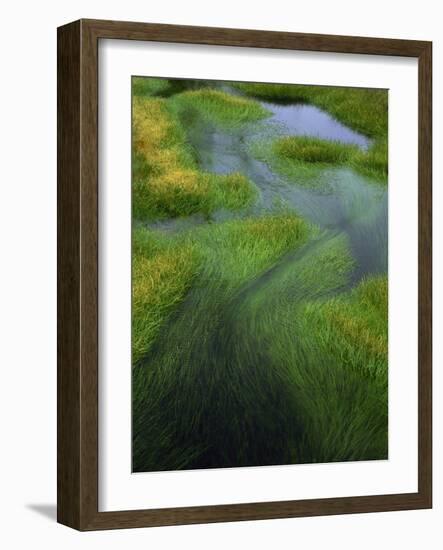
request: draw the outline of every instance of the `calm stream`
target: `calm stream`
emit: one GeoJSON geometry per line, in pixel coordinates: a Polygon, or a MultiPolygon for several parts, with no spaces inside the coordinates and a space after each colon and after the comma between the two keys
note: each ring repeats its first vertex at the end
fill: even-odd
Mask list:
{"type": "MultiPolygon", "coordinates": [[[[214,217],[217,221],[233,217],[257,214],[276,209],[276,205],[285,205],[325,230],[347,234],[356,266],[352,279],[353,284],[365,275],[387,272],[387,226],[388,200],[387,189],[346,167],[327,167],[318,171],[314,178],[327,184],[326,189],[311,188],[301,181],[290,180],[272,171],[266,163],[254,157],[250,148],[265,135],[269,137],[296,135],[308,135],[355,145],[365,150],[370,144],[370,139],[350,129],[317,107],[304,104],[279,104],[266,101],[258,102],[273,114],[260,123],[246,124],[237,129],[223,130],[199,117],[198,113],[188,109],[182,121],[201,168],[206,171],[224,174],[232,172],[242,172],[259,187],[260,195],[253,209],[241,214],[224,211],[217,212],[214,217]]],[[[202,216],[196,215],[184,219],[156,222],[151,226],[173,232],[206,221],[202,216]]],[[[233,91],[223,86],[225,91],[233,91]]]]}
{"type": "MultiPolygon", "coordinates": [[[[305,181],[289,180],[271,170],[268,165],[251,154],[253,146],[259,139],[290,135],[308,135],[350,143],[362,148],[370,146],[369,140],[336,121],[318,108],[306,105],[286,105],[261,102],[273,115],[259,123],[244,124],[234,130],[225,131],[208,122],[191,109],[184,113],[182,122],[201,168],[206,171],[224,174],[238,171],[248,177],[259,188],[259,196],[254,206],[242,212],[218,211],[213,217],[213,222],[236,217],[248,217],[285,208],[296,212],[322,229],[321,233],[299,248],[288,252],[274,265],[233,292],[224,294],[223,286],[197,285],[191,289],[160,332],[159,337],[134,374],[141,385],[154,372],[150,394],[162,396],[154,402],[146,400],[137,419],[140,426],[151,426],[153,417],[162,426],[172,430],[171,445],[165,438],[163,455],[172,454],[176,446],[189,452],[188,469],[202,468],[294,463],[292,452],[304,429],[293,395],[292,379],[274,358],[271,343],[277,341],[283,333],[308,378],[312,350],[297,317],[297,308],[307,301],[339,292],[357,283],[365,275],[387,272],[387,189],[347,168],[324,168],[315,173],[315,178],[325,182],[325,186],[308,187],[305,181]],[[329,283],[334,280],[334,267],[317,261],[336,245],[338,239],[348,242],[356,263],[347,285],[329,283]],[[307,281],[304,277],[307,267],[315,274],[307,281]],[[169,403],[176,404],[171,413],[169,403]],[[284,317],[289,307],[291,315],[284,317]]],[[[208,223],[203,216],[196,215],[186,218],[162,221],[149,225],[157,230],[173,233],[194,225],[208,223]]],[[[169,462],[153,461],[152,469],[171,469],[169,462]]],[[[160,440],[156,433],[148,431],[142,441],[160,440]]],[[[317,461],[316,455],[308,454],[299,461],[317,461]]]]}

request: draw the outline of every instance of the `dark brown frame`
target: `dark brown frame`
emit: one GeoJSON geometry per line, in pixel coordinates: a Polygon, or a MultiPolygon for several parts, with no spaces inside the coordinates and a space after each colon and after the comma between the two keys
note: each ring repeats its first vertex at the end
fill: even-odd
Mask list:
{"type": "Polygon", "coordinates": [[[432,374],[431,367],[432,321],[432,42],[277,32],[91,20],[80,20],[58,28],[58,522],[80,530],[89,530],[248,520],[430,508],[432,504],[432,374]],[[419,381],[418,493],[289,501],[108,512],[98,512],[98,184],[98,124],[98,40],[104,38],[328,52],[417,57],[419,67],[419,160],[418,179],[419,201],[419,346],[418,359],[419,381]]]}

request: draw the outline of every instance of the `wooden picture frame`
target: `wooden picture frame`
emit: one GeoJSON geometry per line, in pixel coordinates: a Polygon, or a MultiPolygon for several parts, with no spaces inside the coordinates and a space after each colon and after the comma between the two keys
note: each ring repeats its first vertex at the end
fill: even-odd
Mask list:
{"type": "Polygon", "coordinates": [[[58,28],[58,522],[80,530],[90,530],[280,518],[428,508],[432,506],[432,385],[431,376],[432,268],[432,152],[432,46],[431,42],[372,38],[322,35],[92,20],[80,20],[58,28]],[[116,39],[263,48],[418,58],[419,76],[419,140],[418,199],[419,215],[419,277],[418,434],[418,492],[413,493],[224,505],[108,512],[98,512],[98,178],[98,43],[100,39],[116,39]]]}

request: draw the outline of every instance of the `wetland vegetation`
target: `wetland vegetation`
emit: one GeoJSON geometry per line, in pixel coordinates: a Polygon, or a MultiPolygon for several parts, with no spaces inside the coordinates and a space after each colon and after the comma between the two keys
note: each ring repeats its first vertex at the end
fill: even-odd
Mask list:
{"type": "Polygon", "coordinates": [[[387,91],[291,85],[220,82],[132,77],[132,313],[133,471],[149,471],[386,459],[388,455],[387,262],[387,91]]]}

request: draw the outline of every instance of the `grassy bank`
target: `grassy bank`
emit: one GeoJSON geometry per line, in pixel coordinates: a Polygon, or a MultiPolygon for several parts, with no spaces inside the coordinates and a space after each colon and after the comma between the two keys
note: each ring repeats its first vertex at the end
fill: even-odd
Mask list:
{"type": "Polygon", "coordinates": [[[190,79],[173,79],[150,77],[132,77],[132,91],[134,95],[141,97],[150,97],[167,98],[185,91],[211,87],[211,81],[190,79]]]}
{"type": "Polygon", "coordinates": [[[377,179],[387,179],[387,118],[383,102],[388,96],[363,90],[329,89],[300,86],[238,85],[248,97],[226,93],[197,82],[133,78],[132,368],[132,408],[133,466],[134,472],[379,459],[387,457],[387,276],[371,277],[351,287],[360,274],[384,269],[377,234],[384,244],[384,216],[375,197],[386,192],[354,174],[354,169],[377,179]],[[355,146],[306,137],[288,137],[271,140],[272,128],[256,142],[261,120],[270,115],[254,98],[293,100],[316,104],[375,140],[368,153],[355,146]],[[249,154],[254,146],[254,155],[269,164],[272,171],[287,175],[298,184],[318,188],[318,192],[289,188],[249,154]],[[198,164],[220,170],[240,167],[261,186],[263,201],[251,209],[258,192],[254,183],[241,173],[220,174],[203,171],[198,164]],[[211,214],[222,208],[243,211],[234,217],[211,214]],[[297,215],[294,208],[308,214],[324,231],[297,215]],[[195,220],[172,220],[198,213],[195,220]],[[332,197],[319,193],[326,188],[332,197]],[[167,223],[149,223],[164,218],[167,223]]]}
{"type": "Polygon", "coordinates": [[[331,174],[329,168],[333,169],[340,165],[335,163],[315,162],[307,162],[302,160],[298,160],[289,155],[282,152],[280,147],[281,139],[273,140],[268,139],[258,140],[250,147],[250,152],[252,156],[261,161],[266,163],[272,171],[284,177],[288,183],[294,182],[298,186],[310,188],[322,193],[330,192],[331,188],[331,174]]]}
{"type": "Polygon", "coordinates": [[[132,95],[142,97],[156,96],[160,96],[163,94],[168,93],[171,89],[171,82],[169,79],[157,78],[149,77],[151,78],[141,77],[133,77],[131,82],[132,90],[132,95]]]}
{"type": "Polygon", "coordinates": [[[197,90],[187,91],[177,95],[173,98],[172,105],[179,111],[192,109],[202,118],[225,128],[232,128],[248,122],[255,122],[270,116],[269,112],[257,102],[251,99],[237,96],[218,90],[207,88],[197,90]]]}
{"type": "Polygon", "coordinates": [[[387,288],[385,276],[366,280],[353,290],[343,293],[353,265],[345,237],[317,233],[292,214],[222,223],[194,229],[176,242],[192,247],[198,255],[199,267],[185,296],[166,320],[143,360],[134,367],[133,390],[134,471],[145,471],[378,459],[387,457],[387,288]]]}
{"type": "Polygon", "coordinates": [[[315,137],[297,136],[291,136],[277,139],[273,145],[273,152],[278,156],[295,161],[311,163],[332,164],[346,164],[358,150],[356,146],[344,144],[340,142],[336,141],[323,140],[315,137]]]}
{"type": "Polygon", "coordinates": [[[386,137],[388,129],[388,90],[339,87],[317,86],[287,84],[237,83],[232,83],[233,86],[249,96],[271,101],[275,101],[309,103],[327,111],[337,119],[352,128],[372,138],[386,137]]]}
{"type": "Polygon", "coordinates": [[[323,165],[348,166],[365,175],[382,182],[387,182],[388,168],[387,148],[380,139],[368,151],[364,151],[356,146],[334,141],[325,140],[313,137],[301,136],[290,136],[278,139],[268,146],[267,160],[274,164],[279,171],[287,174],[292,172],[296,174],[303,170],[303,165],[307,164],[321,169],[323,165]]]}
{"type": "Polygon", "coordinates": [[[252,203],[256,195],[255,187],[244,175],[237,173],[221,175],[200,171],[194,159],[192,150],[187,143],[185,134],[176,116],[171,112],[165,99],[140,97],[134,96],[133,101],[133,216],[138,219],[184,216],[199,212],[208,216],[217,209],[222,207],[234,209],[240,209],[252,203]]]}
{"type": "Polygon", "coordinates": [[[142,363],[134,371],[134,471],[374,459],[387,457],[387,398],[386,279],[374,278],[343,294],[353,263],[344,236],[318,235],[292,214],[236,221],[194,229],[185,237],[199,250],[200,266],[197,277],[183,302],[175,311],[142,363]]]}
{"type": "MultiPolygon", "coordinates": [[[[342,145],[325,142],[316,144],[320,160],[317,162],[330,162],[329,157],[330,152],[334,149],[333,158],[338,159],[348,156],[346,162],[357,171],[387,184],[388,166],[388,94],[387,90],[349,88],[279,84],[241,83],[233,83],[232,85],[249,96],[271,101],[286,101],[312,104],[328,112],[339,121],[373,139],[375,141],[367,151],[356,151],[354,147],[350,146],[347,154],[342,145]]],[[[295,160],[300,161],[314,162],[312,158],[303,159],[303,153],[295,160]]],[[[296,139],[304,140],[303,138],[294,138],[294,144],[296,139]]]]}
{"type": "Polygon", "coordinates": [[[132,361],[135,365],[147,352],[168,316],[183,299],[198,271],[198,254],[192,243],[186,242],[177,243],[167,238],[160,238],[151,231],[139,228],[133,231],[132,242],[132,361]]]}
{"type": "Polygon", "coordinates": [[[324,301],[309,302],[293,319],[298,325],[298,331],[305,335],[300,348],[294,348],[288,353],[284,337],[274,343],[276,356],[286,359],[294,377],[295,393],[300,414],[304,420],[304,436],[295,444],[295,456],[308,456],[317,462],[387,458],[388,448],[388,431],[387,299],[387,277],[383,276],[366,279],[354,290],[342,296],[324,301]]]}
{"type": "MultiPolygon", "coordinates": [[[[175,310],[142,362],[134,368],[133,386],[134,404],[134,467],[136,471],[170,469],[211,465],[230,465],[246,463],[260,454],[258,437],[267,423],[278,424],[287,411],[278,412],[277,403],[269,402],[268,390],[279,395],[287,391],[281,384],[278,374],[267,370],[266,364],[259,364],[251,370],[251,365],[241,364],[242,343],[232,331],[238,303],[241,312],[241,294],[252,282],[263,277],[290,250],[296,250],[304,244],[312,231],[303,221],[291,213],[222,223],[199,227],[178,238],[177,244],[186,242],[196,250],[200,261],[198,274],[184,300],[175,310]],[[243,433],[244,414],[251,399],[255,401],[247,415],[259,407],[264,425],[252,436],[250,425],[247,435],[243,433]],[[241,437],[243,451],[236,445],[241,437]]],[[[288,445],[274,441],[272,445],[288,445]]]]}
{"type": "Polygon", "coordinates": [[[238,286],[264,269],[288,249],[298,246],[305,241],[310,230],[307,224],[293,214],[282,214],[238,221],[233,221],[196,228],[183,235],[166,236],[152,230],[140,227],[133,230],[132,250],[133,258],[132,268],[133,292],[133,364],[137,363],[141,357],[150,347],[160,327],[168,315],[183,298],[198,274],[199,278],[197,284],[223,283],[225,290],[238,286]]]}
{"type": "Polygon", "coordinates": [[[361,173],[387,184],[388,178],[388,150],[387,137],[378,139],[367,151],[358,151],[351,157],[351,166],[361,173]]]}

